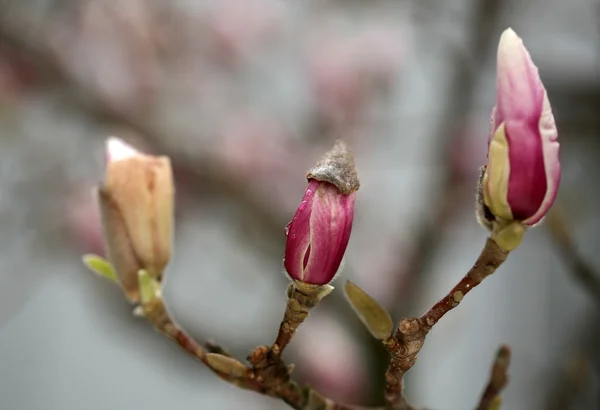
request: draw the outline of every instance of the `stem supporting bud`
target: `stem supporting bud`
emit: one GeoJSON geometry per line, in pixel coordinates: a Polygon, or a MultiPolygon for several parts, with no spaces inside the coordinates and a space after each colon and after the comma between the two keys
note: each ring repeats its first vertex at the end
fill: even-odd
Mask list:
{"type": "Polygon", "coordinates": [[[316,307],[322,299],[331,293],[334,288],[330,285],[315,285],[306,283],[299,281],[294,281],[287,287],[287,292],[288,300],[284,317],[281,323],[278,335],[272,349],[273,353],[279,357],[293,336],[296,330],[304,321],[308,317],[310,310],[316,307]]]}
{"type": "Polygon", "coordinates": [[[506,251],[511,251],[517,248],[520,244],[526,231],[526,227],[520,222],[515,220],[509,221],[494,221],[492,231],[491,237],[498,246],[506,251]]]}

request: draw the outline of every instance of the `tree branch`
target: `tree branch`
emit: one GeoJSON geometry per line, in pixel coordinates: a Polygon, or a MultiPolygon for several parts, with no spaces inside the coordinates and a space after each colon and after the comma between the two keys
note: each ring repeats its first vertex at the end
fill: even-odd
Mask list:
{"type": "MultiPolygon", "coordinates": [[[[142,304],[144,315],[156,330],[175,342],[186,352],[204,364],[214,373],[224,380],[243,389],[281,399],[292,408],[298,410],[366,410],[367,408],[359,406],[338,403],[324,396],[308,386],[299,385],[290,378],[292,368],[287,366],[280,360],[264,368],[249,367],[229,356],[222,355],[223,349],[215,344],[203,346],[198,343],[192,338],[171,319],[161,297],[155,297],[152,301],[142,304]]],[[[368,410],[384,410],[380,408],[371,408],[368,410]]]]}
{"type": "Polygon", "coordinates": [[[469,271],[449,293],[419,318],[406,318],[401,321],[392,338],[384,343],[389,351],[391,359],[386,375],[386,400],[389,408],[396,410],[409,410],[413,409],[403,394],[403,378],[406,372],[411,369],[417,360],[417,356],[423,345],[427,334],[434,325],[448,312],[458,306],[464,296],[491,274],[505,261],[508,256],[509,252],[500,247],[489,237],[478,259],[469,271]]]}
{"type": "Polygon", "coordinates": [[[501,248],[489,237],[479,257],[473,266],[469,271],[461,280],[447,295],[421,316],[420,320],[430,329],[448,312],[458,306],[464,296],[477,286],[487,277],[496,271],[497,268],[507,259],[509,252],[501,248]]]}
{"type": "MultiPolygon", "coordinates": [[[[293,332],[284,332],[292,317],[297,326],[308,316],[308,310],[316,305],[320,299],[332,290],[324,287],[304,288],[294,297],[294,285],[288,293],[289,299],[298,303],[288,303],[277,340],[271,347],[265,346],[256,348],[249,357],[250,367],[225,353],[223,349],[215,344],[204,347],[193,340],[170,318],[159,292],[148,301],[143,298],[141,307],[144,315],[157,330],[173,340],[187,352],[203,363],[222,379],[241,388],[280,399],[297,410],[416,410],[403,395],[403,377],[415,363],[429,331],[445,314],[457,306],[465,295],[495,271],[506,259],[509,253],[498,246],[492,239],[488,238],[480,256],[469,271],[449,293],[419,318],[405,318],[399,324],[393,335],[383,341],[390,354],[390,361],[386,376],[386,386],[385,391],[386,407],[367,407],[338,403],[307,386],[297,384],[291,377],[293,366],[287,366],[281,358],[282,350],[291,339],[293,332]],[[282,340],[281,332],[288,334],[282,340]]],[[[502,347],[496,359],[490,382],[484,394],[478,410],[491,409],[497,395],[507,382],[505,374],[508,363],[508,348],[502,347]]]]}
{"type": "Polygon", "coordinates": [[[499,395],[508,382],[508,368],[510,364],[511,353],[508,346],[501,346],[496,355],[492,368],[488,384],[478,405],[477,410],[489,410],[498,409],[500,405],[500,397],[499,395]]]}

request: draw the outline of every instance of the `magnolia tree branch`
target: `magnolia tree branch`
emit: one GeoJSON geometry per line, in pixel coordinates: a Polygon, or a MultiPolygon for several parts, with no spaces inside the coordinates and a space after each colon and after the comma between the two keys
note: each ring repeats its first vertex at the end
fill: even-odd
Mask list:
{"type": "MultiPolygon", "coordinates": [[[[255,349],[249,358],[251,365],[247,366],[225,353],[224,349],[216,345],[202,346],[195,341],[171,319],[159,293],[142,304],[144,315],[157,330],[174,341],[187,352],[204,364],[222,379],[241,388],[280,399],[296,410],[381,410],[385,409],[404,410],[416,410],[407,400],[402,393],[404,375],[415,363],[429,331],[444,315],[459,304],[462,297],[497,269],[508,256],[508,252],[498,247],[492,239],[488,239],[480,256],[472,268],[450,292],[419,318],[405,318],[399,324],[393,335],[383,341],[390,354],[390,363],[386,376],[386,407],[367,407],[338,403],[326,397],[308,386],[299,385],[290,378],[294,366],[287,366],[281,358],[281,353],[293,336],[293,332],[289,332],[289,323],[294,322],[298,326],[308,315],[308,310],[315,306],[313,297],[308,297],[309,302],[288,305],[277,339],[271,347],[262,346],[255,349]],[[290,320],[290,314],[296,314],[297,321],[290,320]]],[[[492,409],[491,405],[497,401],[497,397],[506,384],[509,352],[507,347],[502,347],[497,356],[492,369],[490,380],[477,410],[492,409]]]]}
{"type": "MultiPolygon", "coordinates": [[[[478,259],[472,268],[449,293],[419,318],[404,318],[394,332],[390,314],[359,288],[349,282],[346,286],[346,293],[352,306],[374,336],[381,340],[390,353],[390,363],[386,374],[385,407],[367,407],[336,402],[308,386],[298,384],[290,378],[295,366],[286,364],[280,356],[292,338],[295,331],[308,316],[309,311],[334,289],[329,286],[307,286],[293,282],[288,291],[289,299],[279,333],[272,346],[258,346],[248,358],[249,364],[245,364],[228,354],[225,349],[214,343],[201,345],[188,335],[170,316],[162,298],[160,278],[151,277],[143,270],[139,272],[140,299],[138,311],[161,333],[177,343],[186,352],[201,362],[222,379],[243,389],[280,399],[296,410],[416,410],[403,395],[403,377],[415,363],[429,331],[444,315],[458,305],[463,296],[489,276],[504,262],[509,252],[502,249],[492,239],[488,239],[478,259]]],[[[507,383],[508,348],[502,346],[493,365],[490,381],[483,394],[478,410],[498,408],[492,406],[499,401],[498,395],[507,383]]],[[[97,272],[115,281],[114,272],[108,272],[110,265],[88,258],[86,264],[97,272]]]]}
{"type": "Polygon", "coordinates": [[[294,282],[288,286],[288,299],[284,316],[280,326],[276,340],[271,347],[262,346],[256,349],[250,357],[250,362],[257,368],[264,368],[277,363],[281,360],[281,355],[291,340],[295,332],[308,316],[311,309],[315,308],[324,297],[330,294],[333,289],[330,285],[317,286],[299,282],[294,282]]]}
{"type": "MultiPolygon", "coordinates": [[[[155,329],[177,343],[183,350],[203,363],[220,378],[243,389],[281,399],[293,409],[302,410],[361,410],[366,408],[361,406],[338,403],[324,396],[308,386],[299,385],[289,378],[294,366],[287,366],[277,356],[277,360],[269,360],[257,361],[257,365],[249,366],[245,365],[225,353],[223,349],[217,345],[202,346],[191,338],[188,334],[177,325],[170,316],[160,295],[156,295],[141,305],[145,316],[155,329]]],[[[380,408],[370,408],[374,410],[383,410],[380,408]]],[[[257,348],[253,354],[257,355],[256,351],[262,348],[257,348]]]]}
{"type": "Polygon", "coordinates": [[[429,329],[434,325],[448,312],[459,305],[464,296],[483,281],[487,277],[496,271],[497,268],[505,261],[508,256],[509,252],[499,247],[493,239],[488,238],[482,252],[473,266],[465,276],[461,280],[444,298],[437,302],[434,306],[421,316],[420,320],[429,329]]]}
{"type": "Polygon", "coordinates": [[[489,381],[487,385],[477,408],[477,410],[491,410],[498,409],[501,403],[501,400],[499,395],[508,382],[508,369],[510,362],[511,353],[508,346],[501,346],[496,355],[492,368],[489,381]]]}
{"type": "Polygon", "coordinates": [[[423,345],[426,337],[431,328],[447,313],[459,305],[463,297],[490,275],[505,261],[508,256],[509,252],[499,247],[493,239],[488,238],[484,247],[479,257],[473,266],[452,290],[419,318],[406,318],[401,321],[391,339],[384,343],[390,354],[390,362],[386,375],[386,399],[389,408],[400,410],[407,410],[412,409],[402,392],[403,388],[403,378],[406,372],[411,369],[417,360],[417,356],[423,345]]]}

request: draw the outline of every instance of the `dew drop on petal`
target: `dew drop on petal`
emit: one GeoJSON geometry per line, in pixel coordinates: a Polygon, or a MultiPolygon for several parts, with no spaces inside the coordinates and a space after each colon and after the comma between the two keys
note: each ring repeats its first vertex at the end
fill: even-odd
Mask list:
{"type": "Polygon", "coordinates": [[[286,226],[284,231],[286,236],[288,236],[289,235],[290,227],[292,223],[293,222],[289,222],[286,226]]]}

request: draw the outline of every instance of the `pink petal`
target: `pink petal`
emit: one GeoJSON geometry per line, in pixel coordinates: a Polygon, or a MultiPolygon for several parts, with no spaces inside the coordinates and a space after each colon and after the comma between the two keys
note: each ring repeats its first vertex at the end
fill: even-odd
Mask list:
{"type": "Polygon", "coordinates": [[[292,220],[286,229],[287,238],[285,251],[284,266],[289,275],[294,279],[299,280],[303,280],[304,272],[304,257],[310,245],[310,219],[313,207],[313,200],[320,183],[320,181],[312,180],[309,185],[299,206],[292,220]]]}
{"type": "Polygon", "coordinates": [[[533,225],[539,222],[548,211],[554,202],[559,188],[561,177],[561,168],[559,158],[559,144],[557,140],[558,134],[554,118],[551,109],[550,103],[544,89],[542,110],[538,125],[542,144],[544,162],[547,184],[547,190],[539,210],[532,216],[523,222],[528,225],[533,225]]]}
{"type": "Polygon", "coordinates": [[[557,130],[549,101],[538,71],[521,39],[510,27],[502,33],[498,48],[497,106],[492,113],[492,127],[498,127],[502,122],[506,122],[506,132],[510,148],[510,164],[511,170],[508,199],[515,218],[520,219],[527,225],[533,225],[543,218],[555,200],[560,180],[559,145],[557,141],[557,130]]]}
{"type": "Polygon", "coordinates": [[[517,120],[538,120],[541,113],[544,89],[539,76],[538,71],[521,39],[510,27],[502,33],[498,47],[497,62],[497,111],[495,117],[495,127],[508,119],[517,120]]]}
{"type": "Polygon", "coordinates": [[[536,123],[508,120],[505,123],[505,133],[509,148],[509,154],[510,172],[508,188],[508,202],[514,219],[525,220],[535,214],[539,209],[546,194],[547,188],[546,171],[544,165],[542,142],[536,123]]]}
{"type": "Polygon", "coordinates": [[[304,281],[316,284],[324,284],[330,282],[336,274],[345,253],[351,232],[353,219],[355,194],[342,195],[336,187],[328,183],[322,183],[315,196],[313,208],[310,220],[311,234],[311,251],[307,263],[304,281]]]}

